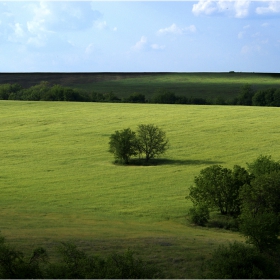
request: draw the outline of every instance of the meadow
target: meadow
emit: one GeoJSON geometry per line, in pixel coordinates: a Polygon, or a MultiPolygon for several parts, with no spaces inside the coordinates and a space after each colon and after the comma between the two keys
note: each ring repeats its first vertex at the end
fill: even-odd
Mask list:
{"type": "Polygon", "coordinates": [[[279,127],[280,117],[278,108],[267,107],[133,104],[55,102],[34,102],[0,101],[0,123],[1,154],[0,163],[1,212],[0,231],[11,243],[31,250],[36,245],[46,246],[54,254],[54,247],[59,241],[72,240],[87,251],[105,253],[114,250],[123,250],[129,247],[142,257],[160,266],[168,278],[198,278],[202,270],[203,262],[219,244],[243,239],[238,233],[219,229],[196,227],[190,224],[186,215],[191,203],[185,199],[189,187],[200,170],[212,164],[219,164],[231,168],[236,164],[246,167],[246,162],[251,162],[261,154],[270,155],[278,161],[280,157],[279,127]],[[113,157],[108,151],[109,136],[117,130],[129,127],[134,130],[141,123],[145,124],[152,123],[162,128],[166,133],[171,145],[166,154],[159,160],[157,165],[145,166],[122,166],[113,164],[113,157]]]}

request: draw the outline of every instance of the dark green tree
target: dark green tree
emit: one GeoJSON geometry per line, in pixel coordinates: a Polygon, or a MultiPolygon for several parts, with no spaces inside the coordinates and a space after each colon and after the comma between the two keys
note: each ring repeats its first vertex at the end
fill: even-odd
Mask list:
{"type": "Polygon", "coordinates": [[[168,148],[168,141],[166,137],[166,133],[161,129],[157,126],[153,124],[142,124],[138,126],[137,135],[137,145],[139,154],[144,154],[145,159],[148,163],[149,160],[154,158],[164,153],[168,148]]]}
{"type": "Polygon", "coordinates": [[[278,242],[278,236],[280,233],[280,172],[275,171],[270,173],[264,174],[253,179],[250,184],[244,186],[240,192],[241,205],[240,228],[241,233],[247,238],[247,242],[253,244],[261,251],[273,248],[278,242]]]}
{"type": "Polygon", "coordinates": [[[144,103],[146,102],[146,98],[144,94],[138,93],[134,93],[131,95],[126,99],[125,100],[126,102],[133,103],[144,103]]]}
{"type": "Polygon", "coordinates": [[[268,174],[275,171],[280,171],[280,161],[278,161],[272,160],[271,156],[268,156],[260,155],[256,160],[251,163],[247,163],[249,173],[250,172],[254,177],[265,175],[263,174],[268,174]]]}
{"type": "Polygon", "coordinates": [[[45,249],[40,247],[34,250],[30,258],[24,256],[22,252],[15,249],[6,243],[5,237],[0,236],[0,279],[19,279],[44,278],[44,274],[43,271],[42,266],[46,264],[48,257],[45,249]]]}
{"type": "Polygon", "coordinates": [[[255,93],[255,92],[252,86],[248,84],[246,84],[241,87],[241,88],[237,98],[237,105],[252,105],[252,99],[255,93]]]}
{"type": "Polygon", "coordinates": [[[169,91],[165,89],[158,89],[155,94],[152,98],[151,102],[153,103],[166,104],[175,104],[177,100],[177,96],[172,92],[169,91]]]}
{"type": "Polygon", "coordinates": [[[191,186],[188,198],[191,199],[195,206],[200,205],[207,205],[211,209],[219,210],[221,214],[239,215],[240,211],[240,206],[239,191],[242,186],[250,181],[250,177],[248,172],[243,168],[239,166],[234,166],[233,170],[228,169],[223,167],[219,165],[214,165],[201,170],[199,175],[195,177],[194,182],[196,186],[191,186]]]}
{"type": "Polygon", "coordinates": [[[137,155],[137,141],[135,132],[134,132],[129,128],[128,128],[121,131],[115,131],[115,133],[110,136],[109,146],[109,152],[113,153],[116,160],[116,162],[125,163],[125,164],[129,163],[131,156],[136,155],[137,155]]]}

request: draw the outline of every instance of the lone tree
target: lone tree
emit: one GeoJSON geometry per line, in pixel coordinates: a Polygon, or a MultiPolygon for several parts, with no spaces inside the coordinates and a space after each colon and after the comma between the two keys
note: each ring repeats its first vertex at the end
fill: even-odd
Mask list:
{"type": "Polygon", "coordinates": [[[168,141],[166,137],[166,134],[163,130],[156,126],[152,124],[141,124],[138,126],[137,135],[137,145],[139,153],[140,154],[144,154],[145,156],[145,160],[148,161],[156,157],[161,154],[162,154],[167,150],[168,146],[168,141]]]}
{"type": "Polygon", "coordinates": [[[115,133],[110,136],[109,148],[109,152],[113,153],[116,160],[116,162],[124,163],[127,164],[132,156],[137,154],[137,144],[136,146],[137,141],[135,132],[134,132],[129,128],[128,128],[121,131],[115,131],[115,133]]]}

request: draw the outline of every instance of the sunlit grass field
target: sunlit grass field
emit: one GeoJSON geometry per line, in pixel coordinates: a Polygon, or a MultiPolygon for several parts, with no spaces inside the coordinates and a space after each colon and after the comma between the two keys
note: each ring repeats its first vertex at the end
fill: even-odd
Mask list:
{"type": "Polygon", "coordinates": [[[1,212],[0,227],[1,233],[14,243],[28,248],[37,245],[45,245],[51,247],[56,241],[75,240],[85,249],[100,252],[129,247],[138,250],[140,255],[161,265],[163,270],[170,271],[169,277],[199,277],[200,266],[202,262],[218,244],[234,240],[244,240],[238,233],[223,230],[193,227],[185,217],[191,203],[185,199],[189,187],[200,170],[212,164],[219,164],[231,168],[236,164],[246,167],[246,162],[250,162],[261,154],[270,155],[276,160],[280,160],[280,119],[279,108],[230,106],[198,106],[176,105],[132,104],[49,102],[24,102],[0,101],[0,137],[1,141],[0,174],[0,206],[1,212]],[[140,123],[146,124],[152,123],[160,127],[165,131],[170,142],[170,148],[157,165],[147,166],[121,166],[113,164],[113,157],[108,151],[109,136],[116,131],[129,127],[134,131],[140,123]]]}

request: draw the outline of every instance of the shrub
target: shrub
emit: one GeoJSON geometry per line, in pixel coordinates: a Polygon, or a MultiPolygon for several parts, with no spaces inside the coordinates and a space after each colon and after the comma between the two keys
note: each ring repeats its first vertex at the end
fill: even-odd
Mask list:
{"type": "Polygon", "coordinates": [[[189,214],[191,221],[192,222],[197,225],[201,226],[205,226],[205,225],[208,221],[210,216],[209,215],[209,210],[207,206],[205,205],[198,205],[200,206],[193,207],[189,209],[189,214]]]}
{"type": "Polygon", "coordinates": [[[254,248],[241,243],[233,242],[235,243],[230,244],[227,246],[223,245],[216,249],[213,254],[211,259],[208,264],[208,271],[207,278],[222,279],[250,279],[273,278],[278,278],[279,274],[277,270],[273,264],[268,258],[261,254],[254,248]]]}

